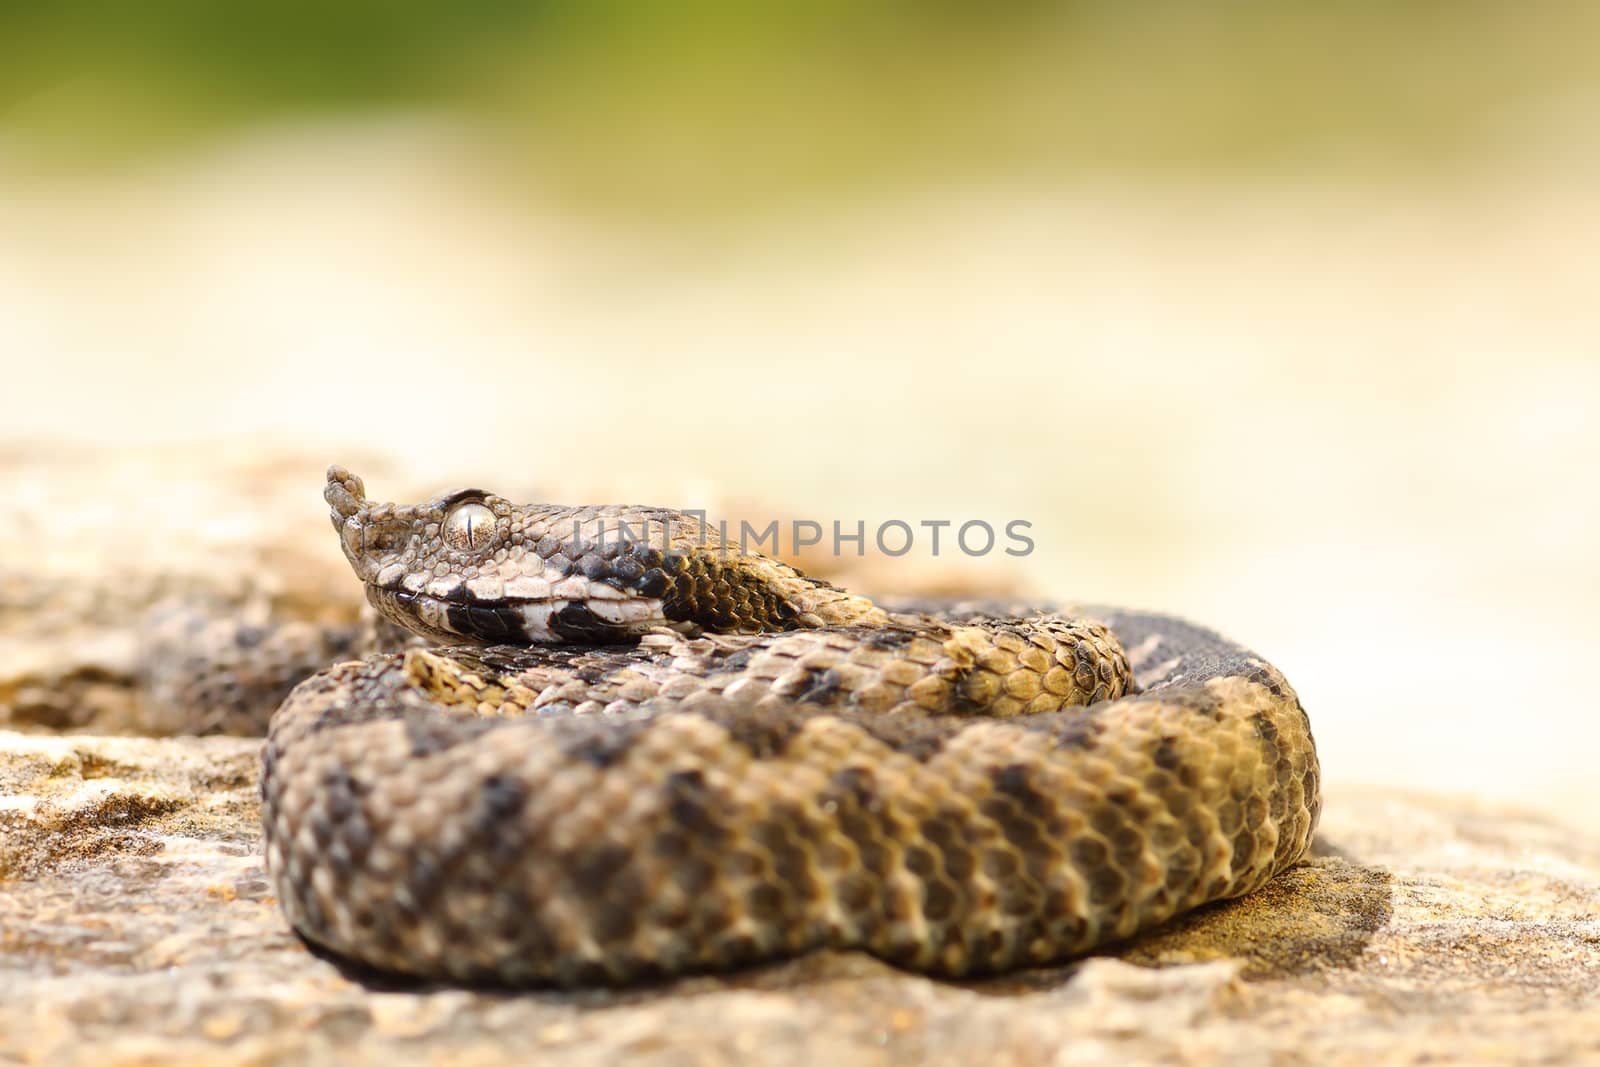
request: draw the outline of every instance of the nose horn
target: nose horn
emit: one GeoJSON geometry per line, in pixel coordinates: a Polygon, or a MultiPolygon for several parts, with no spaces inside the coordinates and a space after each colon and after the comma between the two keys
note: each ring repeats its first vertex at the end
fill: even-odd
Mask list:
{"type": "Polygon", "coordinates": [[[346,518],[353,517],[365,502],[364,485],[361,479],[342,466],[334,465],[327,469],[327,482],[324,492],[324,498],[337,517],[346,518]]]}

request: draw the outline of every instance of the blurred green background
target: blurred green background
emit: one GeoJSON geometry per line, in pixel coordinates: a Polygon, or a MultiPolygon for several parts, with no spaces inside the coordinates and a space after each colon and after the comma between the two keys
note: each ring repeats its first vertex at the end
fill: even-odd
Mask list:
{"type": "MultiPolygon", "coordinates": [[[[183,499],[206,500],[207,455],[302,456],[307,536],[326,536],[321,466],[379,452],[409,483],[368,482],[377,498],[468,483],[545,495],[732,507],[757,518],[1031,521],[1038,550],[1027,559],[832,560],[849,582],[882,589],[953,585],[1157,606],[1216,624],[1279,662],[1311,707],[1330,781],[1411,785],[1512,801],[1597,826],[1599,729],[1587,669],[1600,642],[1600,493],[1600,255],[1600,5],[1591,3],[805,4],[26,3],[0,2],[0,501],[54,499],[7,469],[3,456],[167,448],[156,467],[183,499]]],[[[87,502],[111,552],[142,532],[114,507],[87,502]]]]}
{"type": "Polygon", "coordinates": [[[1593,105],[1600,6],[1582,3],[1513,4],[1477,2],[1212,4],[1030,3],[525,4],[477,1],[446,5],[352,0],[342,3],[22,3],[0,5],[0,96],[9,165],[104,165],[226,134],[244,124],[386,109],[443,111],[471,122],[481,145],[547,194],[592,208],[728,213],[772,202],[956,175],[1059,175],[1092,170],[1341,166],[1450,170],[1551,101],[1593,105]]]}

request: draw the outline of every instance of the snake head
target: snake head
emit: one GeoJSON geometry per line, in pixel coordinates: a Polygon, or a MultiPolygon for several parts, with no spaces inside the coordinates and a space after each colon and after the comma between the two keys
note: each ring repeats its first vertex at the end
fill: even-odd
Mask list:
{"type": "Polygon", "coordinates": [[[725,586],[707,577],[718,566],[698,519],[669,509],[613,506],[572,508],[549,505],[519,505],[482,489],[461,489],[415,505],[369,502],[361,479],[340,465],[328,469],[324,495],[346,556],[375,608],[389,620],[423,635],[450,642],[530,644],[548,642],[610,643],[628,641],[659,625],[695,629],[709,610],[726,610],[725,586]]]}
{"type": "Polygon", "coordinates": [[[330,466],[324,494],[344,551],[374,607],[389,620],[425,636],[460,644],[613,643],[631,641],[662,625],[683,632],[757,632],[854,623],[881,613],[871,602],[807,577],[783,563],[725,545],[697,514],[633,505],[567,507],[544,504],[519,505],[482,489],[461,489],[415,505],[368,502],[362,481],[345,468],[330,466]]]}
{"type": "Polygon", "coordinates": [[[525,537],[513,537],[515,507],[508,501],[479,489],[461,489],[418,504],[398,504],[368,501],[361,478],[337,464],[328,469],[324,497],[345,554],[375,608],[388,619],[415,632],[442,640],[525,643],[538,638],[529,636],[524,613],[507,610],[504,573],[517,568],[505,566],[516,548],[519,559],[527,555],[525,537]]]}

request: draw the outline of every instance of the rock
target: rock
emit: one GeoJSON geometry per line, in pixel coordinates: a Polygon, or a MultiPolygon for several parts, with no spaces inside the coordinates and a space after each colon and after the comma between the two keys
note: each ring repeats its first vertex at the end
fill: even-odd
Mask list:
{"type": "Polygon", "coordinates": [[[702,976],[632,991],[516,992],[418,986],[350,971],[309,951],[284,925],[263,874],[255,790],[257,741],[226,738],[56,737],[0,732],[0,1061],[79,1063],[475,1062],[534,1055],[550,1063],[951,1063],[1298,1061],[1321,1063],[1552,1060],[1600,1056],[1594,975],[1600,972],[1600,844],[1544,820],[1428,797],[1359,788],[1330,793],[1317,854],[1251,897],[1206,908],[1122,949],[1073,964],[960,983],[904,974],[861,954],[827,953],[726,976],[702,976]]]}
{"type": "Polygon", "coordinates": [[[148,732],[150,716],[140,702],[141,640],[150,614],[169,602],[202,603],[252,622],[298,619],[330,623],[353,619],[362,599],[330,547],[319,495],[324,462],[309,454],[256,448],[239,441],[210,447],[0,453],[0,672],[0,726],[148,732]]]}

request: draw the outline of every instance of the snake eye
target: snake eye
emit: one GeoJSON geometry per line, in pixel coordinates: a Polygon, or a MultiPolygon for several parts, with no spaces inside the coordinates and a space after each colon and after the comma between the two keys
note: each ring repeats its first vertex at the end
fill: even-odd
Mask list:
{"type": "Polygon", "coordinates": [[[482,549],[493,541],[495,530],[495,515],[487,506],[476,502],[468,502],[455,507],[446,516],[443,527],[443,536],[449,546],[460,551],[474,551],[482,549]]]}

